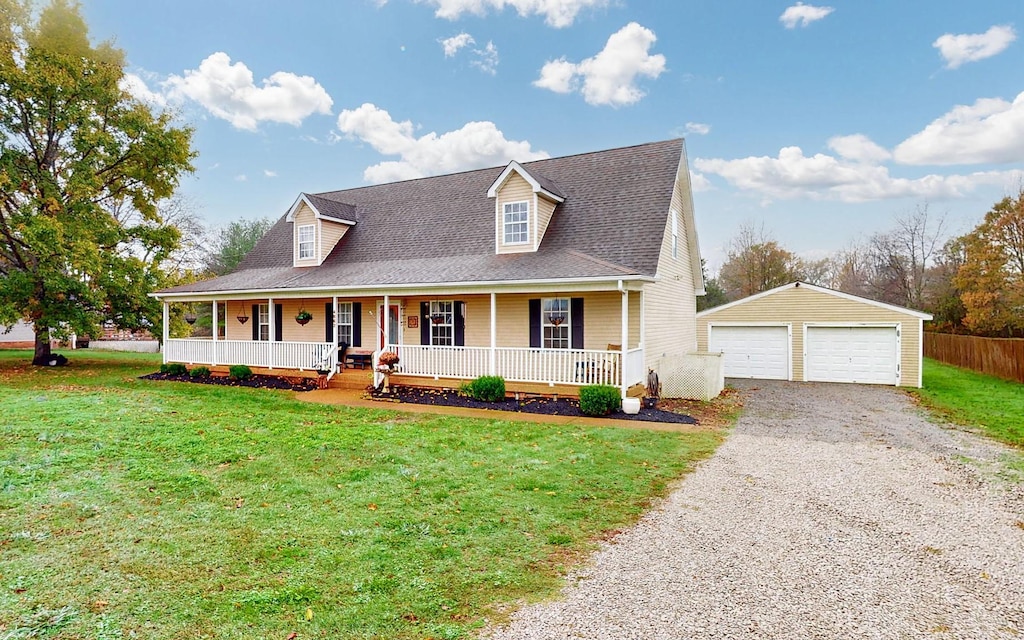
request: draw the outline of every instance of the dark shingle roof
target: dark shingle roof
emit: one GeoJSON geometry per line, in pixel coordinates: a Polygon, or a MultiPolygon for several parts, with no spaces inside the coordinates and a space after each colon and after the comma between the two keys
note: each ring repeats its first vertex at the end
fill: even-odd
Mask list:
{"type": "Polygon", "coordinates": [[[537,252],[495,255],[495,208],[486,191],[505,167],[492,168],[306,196],[322,213],[340,211],[357,221],[320,267],[292,268],[292,225],[282,216],[231,275],[166,290],[170,292],[204,292],[287,288],[510,281],[559,278],[620,277],[627,275],[654,276],[682,151],[682,140],[674,140],[526,163],[522,165],[547,189],[566,198],[557,207],[537,252]]]}
{"type": "Polygon", "coordinates": [[[316,209],[324,216],[340,220],[349,221],[355,221],[356,217],[356,209],[355,205],[350,204],[329,199],[313,194],[303,194],[316,209]]]}

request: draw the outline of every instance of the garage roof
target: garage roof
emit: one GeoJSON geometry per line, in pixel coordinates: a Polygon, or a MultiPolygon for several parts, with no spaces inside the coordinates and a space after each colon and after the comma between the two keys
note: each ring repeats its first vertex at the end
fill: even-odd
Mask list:
{"type": "Polygon", "coordinates": [[[797,281],[743,298],[739,300],[699,312],[696,317],[700,318],[733,307],[760,299],[788,289],[802,287],[807,289],[841,298],[874,306],[891,311],[904,314],[924,320],[931,320],[933,315],[918,311],[869,299],[851,294],[811,284],[797,281]]]}

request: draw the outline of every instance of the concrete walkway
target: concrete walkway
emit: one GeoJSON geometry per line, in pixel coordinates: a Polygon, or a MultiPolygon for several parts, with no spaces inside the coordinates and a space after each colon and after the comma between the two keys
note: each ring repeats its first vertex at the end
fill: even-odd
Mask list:
{"type": "Polygon", "coordinates": [[[362,391],[341,389],[328,389],[306,392],[299,392],[295,394],[296,399],[307,402],[419,414],[432,414],[476,418],[480,419],[567,425],[583,425],[597,427],[615,427],[633,429],[685,433],[714,430],[700,425],[664,423],[634,420],[539,414],[457,407],[440,406],[398,402],[372,399],[362,391]]]}

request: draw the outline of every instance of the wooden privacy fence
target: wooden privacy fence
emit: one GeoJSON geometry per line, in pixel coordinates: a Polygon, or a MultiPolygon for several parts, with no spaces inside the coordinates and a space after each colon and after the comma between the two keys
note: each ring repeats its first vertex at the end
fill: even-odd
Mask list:
{"type": "Polygon", "coordinates": [[[1016,338],[990,338],[930,332],[926,332],[924,342],[924,355],[942,362],[970,369],[1002,378],[1024,382],[1024,339],[1016,338]]]}

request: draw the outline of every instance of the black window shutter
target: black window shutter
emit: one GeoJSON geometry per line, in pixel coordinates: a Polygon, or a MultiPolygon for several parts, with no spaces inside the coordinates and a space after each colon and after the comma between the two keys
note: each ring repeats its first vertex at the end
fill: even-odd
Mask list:
{"type": "Polygon", "coordinates": [[[334,339],[334,328],[333,303],[328,301],[325,305],[325,342],[333,343],[334,339]]]}
{"type": "Polygon", "coordinates": [[[454,311],[455,315],[454,320],[454,346],[465,346],[465,320],[464,316],[465,308],[465,303],[462,301],[454,301],[454,311]]]}
{"type": "Polygon", "coordinates": [[[431,334],[430,327],[431,323],[430,314],[430,303],[425,301],[420,303],[420,344],[426,346],[431,344],[431,334]]]}
{"type": "Polygon", "coordinates": [[[584,298],[571,298],[570,303],[571,331],[571,348],[576,349],[584,349],[584,298]]]}
{"type": "Polygon", "coordinates": [[[361,302],[352,302],[352,347],[361,347],[361,302]]]}
{"type": "Polygon", "coordinates": [[[539,348],[542,346],[541,325],[541,299],[529,299],[529,321],[530,343],[530,348],[539,348]]]}
{"type": "Polygon", "coordinates": [[[283,340],[283,304],[275,304],[274,310],[275,318],[275,340],[279,342],[283,340]]]}
{"type": "Polygon", "coordinates": [[[260,321],[259,316],[259,304],[252,304],[252,312],[251,319],[253,323],[252,328],[252,340],[256,341],[260,339],[259,330],[260,321]]]}

